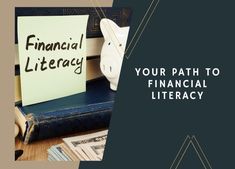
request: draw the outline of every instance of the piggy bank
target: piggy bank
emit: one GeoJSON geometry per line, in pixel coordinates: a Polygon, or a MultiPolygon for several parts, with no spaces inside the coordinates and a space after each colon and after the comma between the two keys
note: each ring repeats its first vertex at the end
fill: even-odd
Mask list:
{"type": "Polygon", "coordinates": [[[115,91],[117,90],[118,83],[120,75],[123,59],[124,57],[127,40],[130,27],[120,27],[115,23],[111,20],[107,19],[102,19],[100,23],[100,25],[101,31],[104,37],[104,43],[102,47],[101,54],[100,68],[105,77],[109,80],[110,84],[110,88],[115,91]]]}

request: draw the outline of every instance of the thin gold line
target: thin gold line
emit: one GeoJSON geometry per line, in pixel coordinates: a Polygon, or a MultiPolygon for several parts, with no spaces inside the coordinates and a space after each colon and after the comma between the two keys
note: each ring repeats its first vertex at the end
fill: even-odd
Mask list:
{"type": "Polygon", "coordinates": [[[181,151],[186,143],[187,139],[188,139],[191,137],[187,136],[184,141],[182,145],[181,146],[181,147],[176,156],[170,168],[171,169],[179,155],[181,151]]]}
{"type": "Polygon", "coordinates": [[[191,137],[195,140],[197,145],[202,153],[208,164],[211,169],[212,169],[212,166],[211,166],[209,161],[206,156],[200,145],[195,136],[191,137]]]}
{"type": "MultiPolygon", "coordinates": [[[[114,47],[115,47],[119,55],[119,57],[123,57],[122,56],[117,45],[115,45],[115,42],[112,37],[114,36],[110,36],[111,35],[108,29],[106,29],[106,30],[110,37],[113,43],[114,43],[114,47]]],[[[116,37],[115,33],[109,23],[107,22],[108,25],[111,30],[112,30],[113,34],[116,39],[118,43],[119,45],[120,43],[117,37],[116,37]]],[[[99,5],[97,1],[95,0],[94,0],[96,4],[93,3],[94,8],[96,5],[100,8],[101,12],[103,12],[104,17],[107,18],[104,13],[101,7],[99,7],[99,5]]],[[[123,52],[125,52],[124,49],[123,52]]]]}
{"type": "Polygon", "coordinates": [[[137,44],[145,29],[152,16],[156,9],[156,8],[158,5],[160,1],[161,0],[158,0],[158,1],[150,15],[150,16],[144,26],[142,30],[139,35],[139,36],[131,50],[131,51],[128,56],[125,57],[128,59],[129,59],[129,58],[137,44]]]}
{"type": "MultiPolygon", "coordinates": [[[[106,19],[107,17],[104,12],[102,8],[101,7],[100,3],[96,0],[93,1],[97,1],[96,2],[98,6],[101,11],[101,12],[104,16],[106,19]]],[[[108,22],[110,29],[111,27],[112,32],[114,35],[116,39],[119,43],[120,44],[122,44],[118,41],[120,40],[116,37],[115,33],[109,23],[108,22]]],[[[123,47],[122,46],[122,48],[123,48],[123,47]]],[[[124,52],[124,49],[123,50],[124,52]]]]}
{"type": "Polygon", "coordinates": [[[195,136],[190,137],[188,136],[187,136],[179,151],[170,168],[171,169],[172,169],[173,165],[175,164],[176,160],[178,157],[181,151],[185,144],[187,139],[189,138],[190,140],[186,148],[180,158],[175,168],[176,169],[177,169],[182,160],[185,155],[186,151],[187,153],[188,148],[190,145],[191,144],[196,152],[198,157],[199,157],[200,160],[203,165],[204,168],[207,169],[208,169],[206,165],[207,163],[210,168],[211,169],[212,169],[212,168],[207,158],[200,145],[195,136]],[[202,158],[204,157],[206,161],[206,164],[202,158]],[[199,151],[197,148],[195,145],[197,145],[199,147],[199,151]],[[203,157],[201,156],[199,152],[201,152],[203,156],[203,157]],[[193,140],[194,141],[195,139],[196,144],[194,144],[193,140]]]}
{"type": "Polygon", "coordinates": [[[145,14],[140,23],[136,31],[129,44],[126,50],[126,53],[128,51],[131,45],[131,44],[133,41],[139,30],[147,15],[155,0],[152,0],[152,1],[148,9],[145,13],[145,14]]]}
{"type": "Polygon", "coordinates": [[[201,156],[195,146],[193,142],[191,140],[192,145],[198,156],[205,169],[207,169],[206,165],[204,163],[204,161],[203,161],[201,156]]]}
{"type": "Polygon", "coordinates": [[[206,156],[200,145],[195,136],[192,137],[195,139],[195,140],[199,148],[203,155],[210,167],[211,168],[212,168],[209,161],[206,156]]]}
{"type": "MultiPolygon", "coordinates": [[[[137,44],[144,31],[154,12],[160,1],[161,0],[158,0],[156,4],[153,9],[153,10],[148,18],[148,19],[139,35],[139,36],[136,41],[134,45],[131,50],[130,54],[127,56],[126,57],[128,60],[129,58],[137,44]]],[[[141,22],[138,27],[136,31],[135,32],[134,36],[132,38],[131,42],[129,43],[126,51],[124,50],[123,49],[124,53],[125,54],[126,54],[134,40],[134,39],[143,23],[147,15],[155,1],[156,0],[153,0],[150,5],[148,9],[145,13],[144,17],[142,18],[141,22]]],[[[98,5],[101,11],[105,17],[106,19],[107,17],[105,15],[105,14],[100,6],[101,5],[98,5]]],[[[120,43],[116,36],[115,35],[114,33],[114,35],[117,40],[119,44],[120,44],[120,43]]],[[[97,2],[98,4],[97,0],[95,0],[97,2]]],[[[112,28],[111,29],[113,32],[112,28]]],[[[116,45],[115,46],[116,48],[116,45]]]]}
{"type": "Polygon", "coordinates": [[[102,19],[98,11],[93,3],[93,0],[90,0],[93,6],[94,7],[96,12],[100,19],[102,19]]]}
{"type": "Polygon", "coordinates": [[[187,146],[180,159],[177,164],[176,168],[174,169],[177,169],[182,160],[184,156],[187,151],[187,150],[190,145],[190,142],[192,141],[190,141],[187,146]]]}

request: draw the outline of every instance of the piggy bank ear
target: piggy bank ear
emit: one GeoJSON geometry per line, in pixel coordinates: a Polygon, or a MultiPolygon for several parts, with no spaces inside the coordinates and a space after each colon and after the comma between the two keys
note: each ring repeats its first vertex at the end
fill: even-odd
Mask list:
{"type": "Polygon", "coordinates": [[[119,32],[120,28],[121,29],[116,23],[109,19],[105,19],[107,18],[103,19],[100,21],[100,25],[101,31],[105,39],[110,39],[110,36],[114,36],[111,34],[119,32]]]}
{"type": "Polygon", "coordinates": [[[102,19],[100,23],[101,30],[105,40],[112,42],[120,57],[123,58],[125,52],[126,42],[127,44],[128,35],[130,27],[120,27],[115,23],[111,20],[107,19],[102,19]]]}

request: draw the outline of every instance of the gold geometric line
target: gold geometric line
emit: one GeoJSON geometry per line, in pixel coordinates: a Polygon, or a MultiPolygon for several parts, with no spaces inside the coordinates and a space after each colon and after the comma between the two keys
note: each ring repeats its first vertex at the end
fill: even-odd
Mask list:
{"type": "Polygon", "coordinates": [[[212,169],[212,167],[207,157],[201,147],[199,143],[196,138],[196,136],[194,136],[191,138],[195,140],[198,147],[199,147],[200,151],[203,155],[207,162],[207,163],[211,169],[212,169]]]}
{"type": "Polygon", "coordinates": [[[176,169],[177,169],[182,160],[190,145],[190,141],[187,146],[179,160],[175,168],[176,169]]]}
{"type": "Polygon", "coordinates": [[[139,35],[136,41],[135,42],[135,43],[130,52],[128,56],[125,57],[128,59],[129,59],[132,53],[138,42],[142,35],[150,20],[156,9],[157,8],[160,1],[161,0],[158,0],[152,11],[145,24],[143,28],[139,34],[139,35]]]}
{"type": "MultiPolygon", "coordinates": [[[[98,9],[97,11],[96,6],[99,7],[104,16],[104,18],[107,18],[104,13],[102,9],[99,5],[97,0],[89,0],[91,1],[93,6],[96,10],[97,15],[98,13],[98,9]],[[93,2],[94,1],[96,2],[93,2]]],[[[107,29],[107,33],[108,33],[110,37],[113,44],[114,42],[114,47],[115,47],[120,57],[121,57],[121,54],[119,50],[117,45],[115,45],[115,42],[112,37],[114,36],[110,36],[111,35],[109,31],[107,29]]],[[[111,29],[113,34],[118,43],[119,45],[120,43],[113,30],[110,24],[108,22],[108,27],[111,29]]],[[[99,14],[100,20],[101,18],[99,14]]],[[[124,52],[126,51],[124,50],[123,50],[124,52]]]]}
{"type": "MultiPolygon", "coordinates": [[[[128,59],[130,58],[130,56],[132,53],[137,44],[145,29],[152,16],[156,9],[156,8],[158,5],[160,1],[161,0],[158,0],[156,4],[153,9],[153,10],[145,23],[144,27],[143,28],[139,34],[139,36],[135,42],[134,46],[132,47],[131,51],[128,56],[124,56],[128,59]]],[[[126,51],[124,50],[123,50],[126,55],[128,49],[129,49],[131,45],[134,40],[134,39],[143,23],[147,15],[155,0],[153,0],[150,5],[148,9],[145,13],[145,14],[140,23],[138,26],[137,30],[136,30],[134,35],[131,40],[131,43],[129,43],[126,51]]],[[[98,4],[98,6],[103,14],[104,14],[105,18],[107,18],[104,13],[101,7],[98,4]]],[[[93,7],[95,7],[93,0],[89,0],[92,2],[93,7]]],[[[120,45],[119,39],[118,41],[117,37],[115,37],[117,40],[120,45]]],[[[96,2],[97,3],[98,3],[97,0],[95,0],[96,2]]],[[[117,50],[116,44],[115,47],[117,50]]],[[[96,11],[98,14],[97,10],[96,11]]]]}
{"type": "Polygon", "coordinates": [[[207,169],[207,168],[204,162],[201,157],[201,156],[195,146],[193,142],[191,140],[192,145],[196,152],[199,158],[205,169],[207,169]]]}
{"type": "Polygon", "coordinates": [[[200,145],[195,136],[190,137],[188,134],[187,136],[181,147],[176,156],[172,164],[171,165],[170,169],[172,169],[172,167],[173,167],[183,148],[186,143],[186,142],[189,138],[190,140],[188,144],[180,158],[175,168],[176,169],[177,169],[182,160],[190,145],[192,145],[196,153],[199,158],[199,159],[203,165],[204,168],[207,169],[208,169],[206,165],[206,164],[208,164],[209,168],[212,169],[212,168],[207,158],[200,145]],[[206,161],[206,163],[205,165],[205,161],[202,158],[202,157],[199,152],[201,152],[203,156],[206,161]],[[194,139],[196,143],[196,144],[199,148],[199,151],[197,148],[194,143],[194,139]]]}
{"type": "Polygon", "coordinates": [[[91,2],[93,7],[94,7],[97,14],[99,18],[99,19],[103,19],[102,18],[95,6],[94,2],[92,1],[94,0],[90,0],[90,2],[91,2]]]}
{"type": "Polygon", "coordinates": [[[181,146],[181,147],[178,152],[172,164],[171,165],[170,169],[172,168],[175,162],[183,148],[186,143],[187,140],[191,138],[190,137],[189,134],[185,139],[182,145],[181,146]]]}
{"type": "MultiPolygon", "coordinates": [[[[101,7],[100,3],[96,0],[93,0],[97,3],[96,4],[101,11],[101,12],[106,19],[107,17],[105,13],[101,7]]],[[[108,24],[113,34],[116,39],[116,41],[117,41],[119,45],[121,44],[114,31],[108,21],[108,24]]],[[[119,46],[122,50],[125,54],[125,49],[122,47],[124,46],[119,46]]]]}
{"type": "Polygon", "coordinates": [[[147,16],[147,14],[152,6],[155,0],[152,0],[152,1],[148,9],[145,13],[145,14],[140,23],[137,29],[130,42],[126,50],[126,53],[128,51],[132,42],[137,34],[137,33],[139,30],[141,26],[144,21],[146,16],[147,16]]]}

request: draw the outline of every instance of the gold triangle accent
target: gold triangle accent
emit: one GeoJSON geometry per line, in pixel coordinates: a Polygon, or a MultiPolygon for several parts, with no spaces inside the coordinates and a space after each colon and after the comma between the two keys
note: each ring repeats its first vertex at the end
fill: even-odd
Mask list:
{"type": "MultiPolygon", "coordinates": [[[[139,24],[137,29],[134,34],[134,35],[131,39],[129,44],[127,46],[127,50],[123,49],[123,52],[124,50],[126,55],[129,50],[130,51],[127,57],[125,54],[125,56],[128,60],[129,59],[132,53],[144,31],[157,8],[159,4],[160,0],[152,0],[149,6],[139,24]],[[140,28],[143,27],[142,29],[140,28]],[[133,46],[132,44],[133,42],[133,46]]],[[[101,10],[101,13],[105,16],[103,17],[107,18],[105,14],[100,5],[98,0],[90,0],[92,4],[95,9],[97,14],[100,18],[101,20],[101,14],[98,12],[97,7],[101,10]]],[[[118,41],[118,39],[116,36],[116,40],[118,41]]],[[[112,30],[111,26],[110,29],[112,30]]],[[[116,45],[115,47],[117,48],[116,45]]]]}
{"type": "Polygon", "coordinates": [[[204,168],[205,169],[212,169],[212,167],[209,161],[201,147],[198,141],[195,136],[191,136],[187,135],[177,154],[170,167],[170,169],[177,169],[182,161],[182,160],[186,153],[190,145],[191,146],[192,146],[196,153],[198,157],[204,168]]]}

